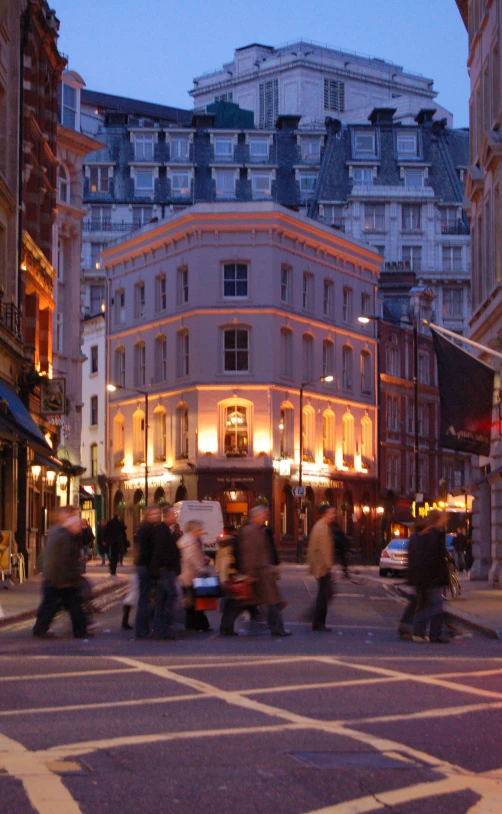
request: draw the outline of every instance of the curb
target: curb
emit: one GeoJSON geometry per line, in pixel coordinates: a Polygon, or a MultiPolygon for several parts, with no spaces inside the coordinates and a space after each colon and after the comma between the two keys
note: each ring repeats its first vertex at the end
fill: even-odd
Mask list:
{"type": "MultiPolygon", "coordinates": [[[[469,613],[461,610],[452,609],[450,604],[445,611],[446,615],[483,634],[492,639],[498,640],[502,639],[502,631],[498,631],[494,628],[473,616],[469,613]]],[[[396,586],[392,586],[399,595],[407,599],[410,593],[402,586],[396,586]]]]}
{"type": "MultiPolygon", "coordinates": [[[[37,607],[8,616],[6,616],[0,620],[0,629],[8,626],[12,624],[28,620],[36,617],[38,606],[37,607]]],[[[104,584],[96,587],[92,592],[94,598],[96,598],[112,592],[122,586],[126,586],[129,579],[121,578],[112,583],[104,584]]]]}

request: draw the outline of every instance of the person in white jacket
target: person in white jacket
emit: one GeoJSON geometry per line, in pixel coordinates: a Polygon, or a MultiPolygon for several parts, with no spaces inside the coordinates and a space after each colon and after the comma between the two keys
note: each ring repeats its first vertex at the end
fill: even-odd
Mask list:
{"type": "Polygon", "coordinates": [[[185,526],[183,535],[177,542],[181,555],[181,571],[179,579],[183,590],[185,610],[185,627],[187,631],[194,631],[207,632],[211,630],[209,622],[206,615],[203,611],[195,609],[195,601],[193,589],[193,579],[206,575],[209,558],[204,554],[202,541],[203,525],[198,521],[194,520],[188,522],[185,526]]]}

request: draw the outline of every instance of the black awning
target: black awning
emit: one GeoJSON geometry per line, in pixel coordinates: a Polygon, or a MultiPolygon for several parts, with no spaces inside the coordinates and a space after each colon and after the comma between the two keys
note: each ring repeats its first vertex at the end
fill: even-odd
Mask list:
{"type": "Polygon", "coordinates": [[[47,442],[42,432],[19,397],[13,389],[4,382],[0,381],[0,400],[7,402],[8,410],[6,414],[1,416],[0,431],[4,431],[10,433],[15,439],[24,441],[35,450],[40,450],[44,454],[52,455],[52,450],[50,446],[47,442]]]}

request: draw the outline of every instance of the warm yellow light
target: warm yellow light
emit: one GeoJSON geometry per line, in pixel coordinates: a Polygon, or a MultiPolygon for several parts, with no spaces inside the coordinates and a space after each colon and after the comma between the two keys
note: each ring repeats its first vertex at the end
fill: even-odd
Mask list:
{"type": "Polygon", "coordinates": [[[270,453],[270,439],[268,434],[262,433],[256,433],[254,437],[254,448],[255,454],[262,452],[266,454],[270,453]]]}
{"type": "Polygon", "coordinates": [[[376,512],[378,515],[382,515],[384,512],[385,511],[383,507],[382,506],[378,506],[376,510],[376,512]]]}
{"type": "Polygon", "coordinates": [[[199,451],[203,454],[209,452],[213,453],[217,453],[218,449],[218,445],[217,434],[216,430],[207,429],[199,431],[198,440],[198,447],[199,451]]]}
{"type": "Polygon", "coordinates": [[[281,431],[284,430],[284,424],[282,420],[279,424],[279,428],[281,431]]]}
{"type": "Polygon", "coordinates": [[[439,508],[444,509],[446,505],[446,503],[442,501],[439,501],[438,504],[439,508]]]}
{"type": "Polygon", "coordinates": [[[399,530],[395,530],[394,533],[395,536],[399,536],[399,530]]]}
{"type": "Polygon", "coordinates": [[[41,472],[41,466],[37,464],[35,464],[31,466],[31,470],[34,480],[38,480],[39,477],[41,472]]]}
{"type": "Polygon", "coordinates": [[[46,473],[47,484],[51,485],[53,484],[56,476],[56,472],[53,470],[49,470],[46,473]]]}
{"type": "Polygon", "coordinates": [[[63,474],[60,474],[59,479],[59,483],[60,489],[64,490],[67,486],[68,480],[67,476],[63,474]]]}
{"type": "Polygon", "coordinates": [[[334,377],[330,374],[331,375],[324,376],[322,377],[322,381],[325,382],[332,382],[334,377]]]}
{"type": "Polygon", "coordinates": [[[358,316],[358,322],[362,324],[368,324],[370,321],[370,319],[366,316],[358,316]]]}
{"type": "Polygon", "coordinates": [[[117,390],[117,386],[113,384],[110,383],[106,385],[106,389],[110,392],[114,392],[117,390]]]}
{"type": "Polygon", "coordinates": [[[362,505],[362,510],[363,514],[368,515],[370,511],[370,507],[368,505],[364,505],[363,507],[362,505]]]}

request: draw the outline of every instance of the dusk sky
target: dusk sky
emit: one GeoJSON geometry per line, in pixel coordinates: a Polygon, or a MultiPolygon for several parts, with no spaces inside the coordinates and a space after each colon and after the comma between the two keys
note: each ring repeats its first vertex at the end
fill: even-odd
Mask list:
{"type": "Polygon", "coordinates": [[[69,67],[81,74],[89,89],[190,109],[193,101],[188,94],[194,77],[214,69],[233,58],[234,49],[255,42],[276,46],[302,38],[385,59],[433,79],[439,103],[454,113],[454,126],[463,127],[468,125],[467,35],[454,0],[314,0],[249,0],[243,3],[231,0],[141,0],[52,0],[61,23],[59,47],[69,58],[69,67]]]}

